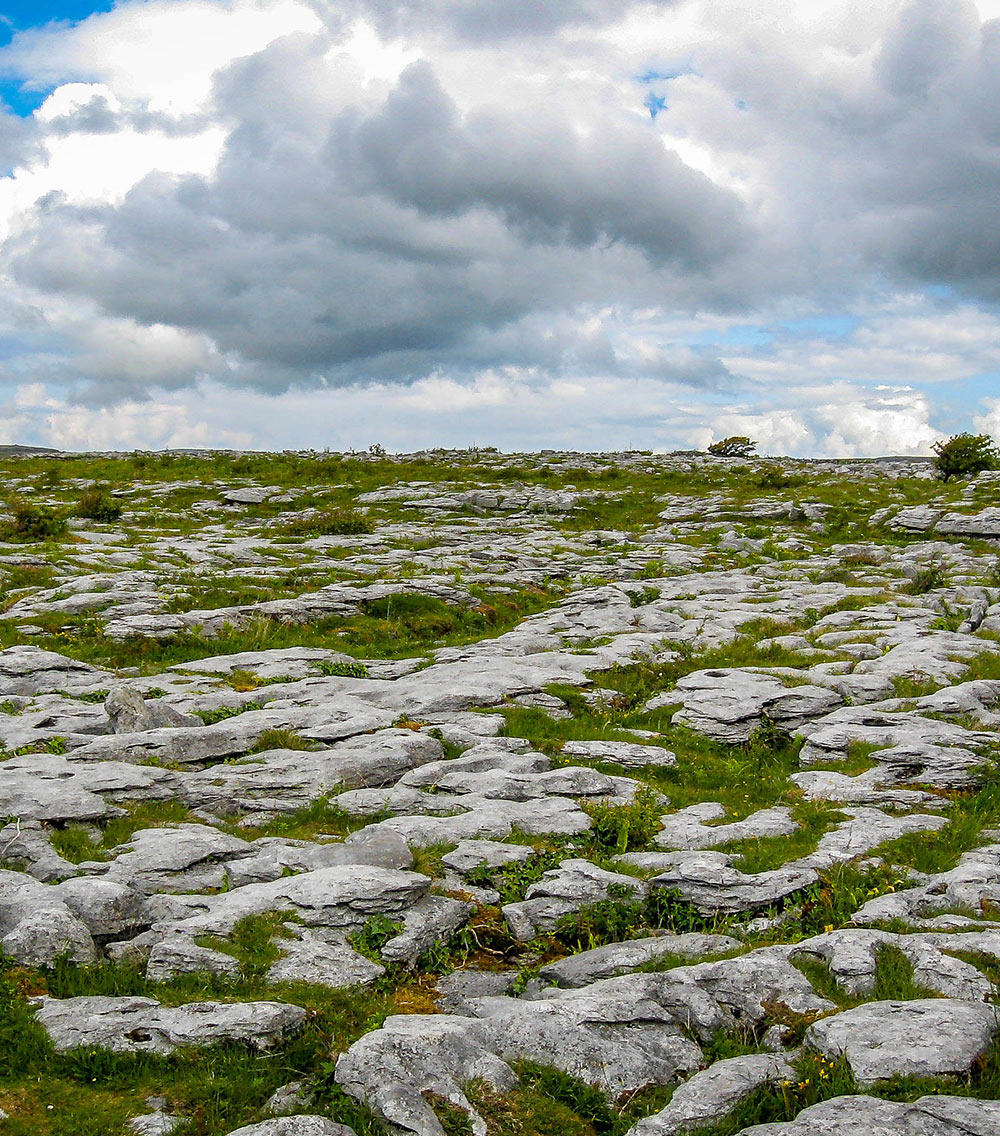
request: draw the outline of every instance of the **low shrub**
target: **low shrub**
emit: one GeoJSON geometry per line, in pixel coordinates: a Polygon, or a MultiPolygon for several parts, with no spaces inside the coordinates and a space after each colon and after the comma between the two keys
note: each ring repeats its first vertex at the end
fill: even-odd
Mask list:
{"type": "Polygon", "coordinates": [[[373,522],[366,514],[351,508],[332,508],[305,514],[292,518],[282,526],[282,531],[290,535],[301,536],[349,535],[360,535],[372,533],[375,527],[373,522]]]}
{"type": "Polygon", "coordinates": [[[122,506],[111,494],[109,486],[95,483],[82,493],[74,510],[74,514],[78,517],[103,522],[112,522],[119,519],[122,513],[122,506]]]}
{"type": "Polygon", "coordinates": [[[11,518],[0,527],[0,537],[7,540],[30,541],[34,542],[55,539],[64,535],[67,529],[66,517],[52,508],[31,502],[21,497],[16,496],[11,498],[9,503],[11,518]]]}
{"type": "Polygon", "coordinates": [[[961,477],[1000,468],[1000,451],[990,435],[984,434],[975,435],[965,432],[936,443],[933,448],[935,454],[934,463],[935,472],[940,479],[946,482],[953,477],[961,477]]]}
{"type": "Polygon", "coordinates": [[[752,456],[757,447],[757,443],[746,436],[731,436],[707,446],[707,451],[711,456],[722,457],[747,458],[752,456]]]}

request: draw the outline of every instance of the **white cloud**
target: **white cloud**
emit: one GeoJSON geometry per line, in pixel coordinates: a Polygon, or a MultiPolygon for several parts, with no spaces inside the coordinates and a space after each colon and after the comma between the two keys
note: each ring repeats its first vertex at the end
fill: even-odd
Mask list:
{"type": "Polygon", "coordinates": [[[95,13],[73,26],[52,24],[18,33],[8,47],[0,51],[0,68],[26,76],[37,86],[55,85],[70,79],[104,82],[123,98],[144,100],[151,110],[185,114],[200,108],[210,93],[213,74],[232,60],[258,51],[279,36],[298,31],[317,32],[321,23],[306,4],[291,0],[125,0],[110,11],[95,13]]]}
{"type": "Polygon", "coordinates": [[[0,380],[46,402],[16,407],[19,426],[70,446],[141,435],[139,405],[151,408],[146,438],[212,437],[215,421],[240,420],[220,432],[262,444],[368,445],[374,432],[400,448],[467,437],[512,446],[702,445],[723,434],[748,433],[773,452],[927,452],[940,412],[919,392],[1000,372],[1000,271],[994,212],[1000,181],[990,155],[1000,127],[1000,53],[979,21],[1000,15],[1000,0],[765,1],[758,5],[580,0],[121,0],[110,12],[21,34],[0,53],[0,67],[51,93],[16,146],[13,176],[0,179],[0,237],[7,276],[0,280],[0,324],[14,332],[0,380]],[[663,101],[653,119],[646,96],[663,101]]]}

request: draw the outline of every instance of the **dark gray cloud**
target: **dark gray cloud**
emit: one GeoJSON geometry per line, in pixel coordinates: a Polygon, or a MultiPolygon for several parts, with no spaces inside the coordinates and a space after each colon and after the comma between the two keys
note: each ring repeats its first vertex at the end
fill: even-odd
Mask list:
{"type": "MultiPolygon", "coordinates": [[[[632,123],[604,124],[585,141],[556,114],[540,114],[530,125],[510,112],[490,108],[462,118],[426,63],[408,68],[383,103],[368,113],[326,111],[299,70],[328,67],[308,37],[295,37],[234,68],[220,86],[220,107],[235,127],[214,178],[148,176],[118,204],[83,209],[55,196],[39,205],[35,226],[7,245],[8,266],[18,279],[36,289],[85,297],[111,315],[203,333],[242,361],[237,373],[218,377],[272,389],[308,382],[405,381],[442,366],[457,374],[501,363],[557,371],[568,366],[604,372],[637,367],[619,362],[604,335],[582,342],[574,312],[615,300],[647,303],[719,267],[739,243],[744,225],[738,200],[664,150],[655,132],[632,123]]],[[[725,379],[717,363],[685,362],[673,369],[680,380],[703,383],[725,379]]]]}
{"type": "Polygon", "coordinates": [[[679,0],[345,0],[314,0],[314,7],[326,19],[339,28],[347,18],[361,14],[370,20],[384,33],[399,35],[418,30],[430,30],[437,34],[449,34],[477,43],[508,39],[547,36],[566,27],[581,26],[592,28],[622,18],[628,9],[642,7],[653,9],[672,6],[679,0]]]}
{"type": "Polygon", "coordinates": [[[383,107],[375,116],[347,115],[335,124],[331,148],[336,169],[358,192],[386,194],[400,204],[431,215],[458,216],[478,207],[495,212],[527,242],[567,242],[581,247],[621,241],[641,250],[653,264],[676,261],[697,272],[733,251],[741,236],[741,209],[736,198],[684,164],[649,129],[620,122],[597,122],[584,140],[566,120],[547,115],[543,106],[528,120],[521,114],[482,110],[462,120],[426,62],[411,64],[383,107]]]}
{"type": "MultiPolygon", "coordinates": [[[[219,382],[272,391],[316,383],[404,382],[438,372],[458,378],[505,366],[552,375],[644,376],[703,386],[725,386],[732,377],[708,348],[684,353],[623,348],[606,328],[637,310],[750,312],[790,300],[847,304],[869,288],[946,284],[985,303],[1000,302],[1000,160],[1000,23],[983,24],[967,0],[907,0],[864,66],[816,69],[814,57],[774,38],[718,37],[696,54],[686,76],[688,104],[663,80],[664,111],[654,120],[636,112],[644,90],[620,67],[613,86],[581,85],[581,100],[513,97],[468,83],[473,46],[506,58],[522,58],[509,36],[534,36],[531,66],[550,79],[565,64],[557,28],[596,26],[629,7],[592,0],[529,4],[441,0],[367,6],[385,29],[402,34],[415,27],[463,38],[459,64],[412,63],[394,84],[364,83],[339,57],[336,30],[287,36],[218,75],[212,114],[231,131],[216,171],[205,177],[150,174],[118,202],[83,208],[56,194],[39,201],[32,222],[7,242],[3,265],[22,286],[83,300],[106,315],[206,335],[219,349],[204,365],[219,382]],[[681,160],[663,135],[692,144],[745,185],[745,200],[681,160]]],[[[97,99],[47,126],[49,133],[195,130],[204,119],[164,121],[139,105],[118,110],[97,99]]],[[[142,368],[93,365],[86,397],[99,401],[143,392],[142,368]]],[[[581,48],[580,68],[596,75],[613,71],[598,38],[581,48]]],[[[162,387],[192,382],[195,372],[164,365],[156,380],[162,387]]],[[[649,60],[627,56],[635,73],[668,53],[669,45],[650,45],[649,60]]],[[[331,8],[346,21],[365,5],[331,8]]]]}

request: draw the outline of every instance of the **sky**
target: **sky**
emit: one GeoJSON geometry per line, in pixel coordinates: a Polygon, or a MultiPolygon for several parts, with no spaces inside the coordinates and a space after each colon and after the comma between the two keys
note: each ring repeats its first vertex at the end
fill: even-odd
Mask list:
{"type": "Polygon", "coordinates": [[[7,0],[0,24],[0,441],[74,450],[197,447],[352,449],[496,446],[503,450],[698,449],[732,433],[754,437],[763,453],[837,458],[930,452],[935,440],[963,430],[1000,434],[1000,0],[292,0],[7,0]]]}

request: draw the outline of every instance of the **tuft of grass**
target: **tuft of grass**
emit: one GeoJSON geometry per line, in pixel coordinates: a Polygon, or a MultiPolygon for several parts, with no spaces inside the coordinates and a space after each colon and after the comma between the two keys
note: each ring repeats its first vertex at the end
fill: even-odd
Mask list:
{"type": "MultiPolygon", "coordinates": [[[[294,730],[283,728],[271,728],[262,732],[247,752],[252,755],[278,749],[307,750],[318,748],[314,743],[304,738],[294,730]]],[[[232,716],[224,713],[223,718],[232,716]]],[[[260,709],[260,706],[254,706],[253,709],[260,709]]]]}
{"type": "Polygon", "coordinates": [[[915,981],[913,964],[900,948],[892,944],[883,943],[876,950],[875,982],[872,996],[874,1001],[899,1000],[913,1000],[941,996],[938,992],[922,986],[915,981]]]}
{"type": "Polygon", "coordinates": [[[927,593],[946,586],[947,582],[947,577],[942,565],[932,564],[919,570],[909,583],[903,586],[902,590],[908,594],[919,595],[927,593]]]}
{"type": "Polygon", "coordinates": [[[62,856],[74,864],[88,860],[101,861],[109,859],[110,850],[129,841],[138,830],[188,822],[191,818],[188,809],[181,801],[167,800],[156,802],[146,802],[126,807],[126,815],[108,820],[95,830],[86,826],[72,824],[50,830],[48,834],[51,845],[62,856]]]}
{"type": "Polygon", "coordinates": [[[240,977],[247,982],[262,982],[268,970],[282,955],[274,939],[292,937],[284,924],[301,921],[293,911],[272,911],[246,916],[235,925],[229,936],[225,937],[210,935],[200,938],[199,944],[219,951],[238,959],[240,977]]]}
{"type": "Polygon", "coordinates": [[[281,531],[289,535],[310,537],[332,535],[362,535],[374,532],[375,526],[373,520],[365,514],[353,508],[331,508],[316,511],[291,519],[281,526],[281,531]]]}
{"type": "Polygon", "coordinates": [[[658,795],[652,788],[644,787],[638,790],[631,804],[620,806],[584,803],[582,807],[592,820],[593,825],[588,835],[588,842],[595,854],[607,856],[645,849],[652,838],[661,826],[661,808],[658,795]]]}
{"type": "Polygon", "coordinates": [[[105,484],[94,483],[80,495],[73,512],[78,517],[108,523],[118,520],[122,513],[122,506],[111,494],[110,487],[105,484]]]}
{"type": "Polygon", "coordinates": [[[8,541],[39,542],[58,539],[66,535],[67,529],[67,522],[64,515],[47,506],[32,502],[19,495],[13,495],[9,499],[10,518],[0,525],[0,539],[8,541]]]}
{"type": "Polygon", "coordinates": [[[364,663],[327,660],[318,660],[313,664],[318,671],[325,676],[336,677],[368,678],[368,668],[364,663]]]}
{"type": "MultiPolygon", "coordinates": [[[[211,725],[245,713],[251,711],[263,709],[265,704],[258,702],[251,701],[238,706],[224,706],[209,710],[196,710],[192,712],[207,725],[211,725]]],[[[284,747],[285,748],[307,748],[299,746],[284,747]]],[[[270,746],[266,748],[280,748],[276,746],[270,746]]]]}

